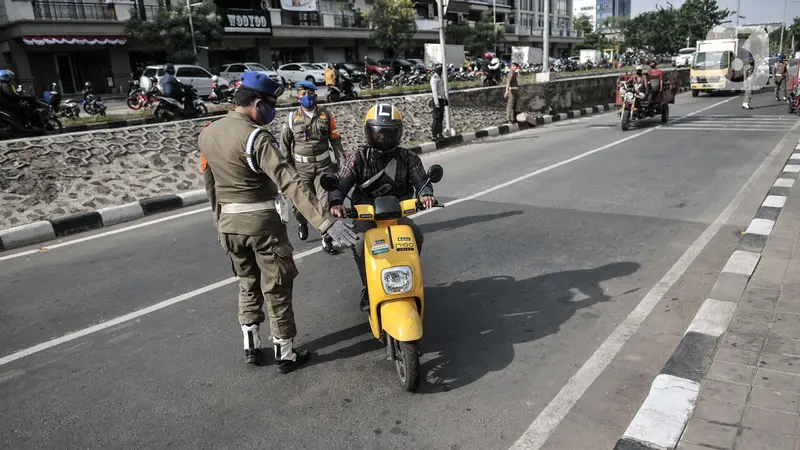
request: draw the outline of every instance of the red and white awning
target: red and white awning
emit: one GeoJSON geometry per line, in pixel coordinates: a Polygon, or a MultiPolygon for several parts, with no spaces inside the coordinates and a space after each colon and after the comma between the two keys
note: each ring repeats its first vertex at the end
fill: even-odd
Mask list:
{"type": "Polygon", "coordinates": [[[44,45],[65,44],[92,45],[124,45],[127,41],[125,37],[109,36],[50,36],[25,36],[22,41],[28,45],[36,45],[40,46],[44,45]]]}

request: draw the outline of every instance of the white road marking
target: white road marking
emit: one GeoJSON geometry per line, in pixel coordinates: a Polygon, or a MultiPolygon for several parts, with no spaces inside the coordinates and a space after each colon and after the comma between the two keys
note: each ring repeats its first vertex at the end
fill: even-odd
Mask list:
{"type": "Polygon", "coordinates": [[[697,127],[691,126],[667,126],[660,129],[669,131],[674,130],[679,130],[684,131],[688,130],[699,131],[716,131],[739,132],[771,132],[788,130],[788,127],[776,128],[753,128],[731,127],[717,127],[701,126],[697,127]]]}
{"type": "Polygon", "coordinates": [[[790,173],[796,173],[800,172],[800,165],[793,165],[787,164],[784,168],[783,172],[790,173]]]}
{"type": "MultiPolygon", "coordinates": [[[[238,278],[232,277],[189,292],[93,326],[53,339],[19,351],[0,359],[0,366],[50,348],[134,319],[167,307],[174,304],[191,299],[199,295],[235,282],[238,278]]],[[[465,197],[448,202],[446,206],[451,206],[483,196],[549,171],[579,160],[651,132],[656,128],[651,128],[603,146],[543,168],[501,184],[465,197]]],[[[127,229],[138,228],[167,220],[176,217],[180,217],[208,210],[209,208],[204,208],[199,210],[168,217],[103,234],[119,233],[127,229]]],[[[316,247],[295,255],[293,259],[298,260],[322,251],[322,247],[316,247]]],[[[727,102],[734,98],[730,98],[683,116],[688,117],[727,102]]],[[[433,208],[419,213],[414,216],[417,217],[437,211],[440,208],[433,208]]],[[[82,240],[90,240],[96,236],[90,236],[82,240]]],[[[757,169],[756,174],[760,173],[757,169]]]]}
{"type": "Polygon", "coordinates": [[[786,187],[790,188],[793,187],[794,181],[793,179],[783,178],[778,178],[774,184],[773,186],[776,187],[786,187]]]}
{"type": "Polygon", "coordinates": [[[721,336],[726,330],[735,314],[738,305],[734,302],[730,302],[713,299],[706,299],[687,329],[684,335],[690,332],[700,333],[715,337],[721,336]]]}
{"type": "MultiPolygon", "coordinates": [[[[632,337],[662,298],[679,279],[730,218],[774,159],[780,150],[787,142],[789,131],[786,135],[764,160],[723,211],[693,243],[664,276],[647,294],[637,306],[611,334],[588,360],[568,381],[560,391],[536,418],[530,426],[511,448],[513,450],[537,450],[541,448],[573,407],[606,368],[628,340],[632,337]]],[[[800,125],[799,120],[790,131],[796,130],[800,125]]],[[[738,98],[733,97],[719,104],[738,98]]]]}

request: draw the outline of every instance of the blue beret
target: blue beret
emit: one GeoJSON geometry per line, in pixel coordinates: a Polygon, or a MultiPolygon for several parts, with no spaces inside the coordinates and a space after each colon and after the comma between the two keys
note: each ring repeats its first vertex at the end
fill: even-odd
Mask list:
{"type": "Polygon", "coordinates": [[[316,90],[317,88],[316,84],[306,80],[304,80],[296,83],[296,88],[298,89],[302,88],[308,90],[316,90]]]}
{"type": "Polygon", "coordinates": [[[266,96],[280,97],[283,92],[283,86],[276,82],[266,75],[258,72],[244,72],[241,77],[243,87],[266,96]]]}

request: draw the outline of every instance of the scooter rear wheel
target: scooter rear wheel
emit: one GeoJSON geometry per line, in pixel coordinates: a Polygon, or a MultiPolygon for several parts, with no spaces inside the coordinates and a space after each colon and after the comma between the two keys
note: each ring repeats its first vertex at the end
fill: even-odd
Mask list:
{"type": "Polygon", "coordinates": [[[395,362],[397,373],[403,386],[404,390],[411,392],[416,391],[420,383],[420,369],[418,341],[406,342],[401,342],[394,340],[396,358],[395,362]]]}

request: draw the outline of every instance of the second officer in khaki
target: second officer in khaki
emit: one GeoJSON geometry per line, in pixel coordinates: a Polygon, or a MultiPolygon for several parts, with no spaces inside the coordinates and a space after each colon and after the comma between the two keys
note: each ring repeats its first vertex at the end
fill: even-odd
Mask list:
{"type": "MultiPolygon", "coordinates": [[[[316,85],[308,81],[300,81],[296,85],[301,106],[296,110],[289,113],[283,128],[280,147],[282,153],[296,169],[300,177],[324,207],[328,208],[328,193],[320,186],[321,174],[328,173],[336,174],[343,152],[340,135],[333,115],[316,104],[316,85]]],[[[308,221],[301,211],[293,206],[293,211],[299,224],[298,229],[298,236],[303,241],[308,238],[308,221]]],[[[331,254],[338,253],[332,245],[329,238],[323,237],[322,249],[331,254]]]]}
{"type": "Polygon", "coordinates": [[[242,88],[236,93],[237,108],[209,125],[200,133],[199,142],[205,186],[211,205],[221,245],[229,254],[234,274],[239,277],[239,321],[243,334],[246,363],[259,363],[261,342],[258,327],[265,320],[263,307],[266,302],[277,367],[280,372],[286,373],[308,361],[308,352],[294,350],[293,339],[297,333],[292,303],[293,281],[298,274],[286,228],[285,205],[276,200],[279,191],[286,195],[320,232],[329,236],[335,245],[348,247],[358,243],[357,235],[341,221],[336,220],[304,183],[298,183],[299,178],[295,170],[281,154],[276,140],[265,127],[275,118],[275,106],[284,88],[259,72],[247,72],[242,75],[242,88]]]}

